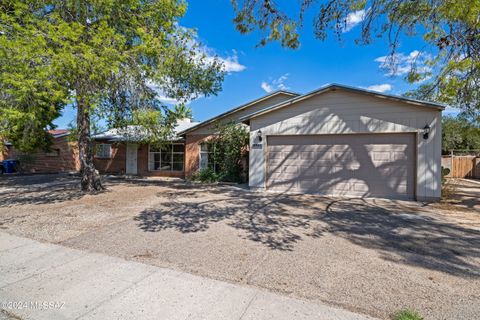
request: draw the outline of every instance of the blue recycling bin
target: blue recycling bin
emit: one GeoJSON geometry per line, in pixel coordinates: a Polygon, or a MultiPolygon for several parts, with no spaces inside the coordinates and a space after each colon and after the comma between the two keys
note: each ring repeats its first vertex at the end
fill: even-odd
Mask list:
{"type": "Polygon", "coordinates": [[[10,159],[6,159],[8,160],[4,160],[3,163],[4,173],[10,174],[16,172],[16,168],[18,163],[18,160],[10,159]]]}

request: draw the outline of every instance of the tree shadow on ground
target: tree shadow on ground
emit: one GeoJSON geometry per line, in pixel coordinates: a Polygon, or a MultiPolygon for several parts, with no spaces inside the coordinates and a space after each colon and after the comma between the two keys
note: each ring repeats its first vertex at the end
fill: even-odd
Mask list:
{"type": "Polygon", "coordinates": [[[80,190],[80,180],[76,177],[65,175],[50,174],[48,175],[31,175],[3,177],[0,180],[0,207],[10,207],[20,205],[34,205],[55,203],[79,199],[86,194],[80,190]]]}
{"type": "Polygon", "coordinates": [[[256,194],[223,189],[224,199],[191,198],[185,197],[177,200],[172,198],[142,212],[135,218],[140,229],[146,232],[159,232],[166,229],[172,229],[185,233],[206,231],[212,224],[222,221],[233,228],[241,230],[244,238],[261,244],[273,250],[294,251],[296,243],[307,238],[317,238],[328,235],[338,236],[362,247],[378,251],[383,259],[439,271],[455,275],[480,277],[478,261],[480,257],[480,231],[466,228],[416,212],[420,207],[409,207],[393,201],[380,204],[361,200],[336,200],[323,197],[277,194],[256,194]]]}
{"type": "Polygon", "coordinates": [[[444,203],[454,205],[458,208],[469,210],[479,213],[478,209],[480,208],[480,184],[474,184],[471,182],[460,181],[450,185],[450,190],[448,198],[444,200],[444,203]]]}
{"type": "Polygon", "coordinates": [[[457,275],[480,277],[480,230],[470,229],[413,211],[399,210],[394,202],[385,203],[381,206],[375,205],[363,200],[341,200],[330,202],[322,219],[326,224],[326,228],[317,228],[312,236],[321,236],[325,233],[330,233],[344,238],[357,245],[374,250],[381,253],[382,258],[395,262],[403,263],[457,275]]]}
{"type": "MultiPolygon", "coordinates": [[[[300,208],[307,204],[303,201],[299,201],[290,196],[277,197],[273,196],[260,196],[238,191],[231,189],[225,189],[220,192],[217,188],[217,193],[229,194],[230,199],[224,199],[202,200],[202,196],[184,199],[180,201],[176,201],[167,195],[170,201],[163,202],[155,207],[142,211],[135,219],[141,229],[147,232],[156,232],[167,229],[174,229],[183,233],[204,231],[208,229],[212,223],[223,221],[235,228],[244,230],[248,239],[261,243],[273,249],[284,250],[293,250],[293,244],[302,238],[294,229],[300,228],[305,229],[309,227],[309,221],[304,215],[286,211],[282,204],[288,202],[289,206],[300,208]]],[[[167,196],[164,193],[158,196],[167,196]]]]}

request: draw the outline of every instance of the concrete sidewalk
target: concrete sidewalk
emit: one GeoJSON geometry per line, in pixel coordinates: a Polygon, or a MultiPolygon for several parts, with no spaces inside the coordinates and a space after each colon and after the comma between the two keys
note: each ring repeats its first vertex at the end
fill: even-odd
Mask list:
{"type": "Polygon", "coordinates": [[[373,319],[366,316],[317,303],[290,298],[263,290],[214,280],[172,270],[124,260],[99,254],[85,252],[51,244],[46,244],[0,232],[0,309],[4,309],[21,319],[273,319],[373,319]]]}

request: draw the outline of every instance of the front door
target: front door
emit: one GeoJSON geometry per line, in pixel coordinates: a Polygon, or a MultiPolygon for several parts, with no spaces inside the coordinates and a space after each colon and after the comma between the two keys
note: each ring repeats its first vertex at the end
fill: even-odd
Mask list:
{"type": "Polygon", "coordinates": [[[131,143],[127,143],[126,152],[126,174],[132,175],[136,175],[138,173],[137,170],[137,155],[138,145],[136,144],[131,143]]]}

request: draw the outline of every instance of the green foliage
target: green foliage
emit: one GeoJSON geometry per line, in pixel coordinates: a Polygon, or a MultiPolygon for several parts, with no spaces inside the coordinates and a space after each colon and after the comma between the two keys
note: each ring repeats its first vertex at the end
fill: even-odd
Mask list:
{"type": "Polygon", "coordinates": [[[206,168],[208,169],[203,169],[193,173],[190,177],[191,180],[206,183],[212,183],[217,182],[221,180],[221,175],[217,173],[212,169],[210,168],[206,168]]]}
{"type": "Polygon", "coordinates": [[[441,167],[441,174],[442,178],[441,176],[442,183],[443,185],[446,181],[446,177],[450,174],[451,170],[449,168],[441,167]]]}
{"type": "Polygon", "coordinates": [[[242,124],[238,124],[231,122],[233,123],[219,124],[215,127],[217,131],[215,137],[208,142],[214,146],[214,159],[216,167],[216,170],[220,175],[223,181],[237,182],[241,182],[246,179],[245,174],[248,171],[244,164],[247,163],[246,159],[249,142],[249,133],[246,127],[242,124]]]}
{"type": "Polygon", "coordinates": [[[34,155],[30,153],[20,153],[15,156],[15,157],[18,161],[18,168],[15,169],[19,171],[17,172],[26,172],[27,168],[31,165],[35,163],[36,159],[34,155]]]}
{"type": "Polygon", "coordinates": [[[480,150],[480,128],[477,122],[467,117],[461,115],[457,117],[449,116],[442,117],[442,152],[446,154],[453,150],[480,150]]]}
{"type": "Polygon", "coordinates": [[[2,1],[0,6],[0,136],[4,139],[15,144],[16,148],[25,151],[32,151],[37,148],[46,148],[51,142],[49,135],[45,132],[46,128],[53,128],[52,121],[59,116],[63,104],[67,101],[68,91],[62,79],[52,71],[54,67],[48,63],[44,63],[52,55],[47,40],[33,22],[35,18],[31,15],[21,16],[28,8],[28,4],[10,1],[2,1]]]}
{"type": "Polygon", "coordinates": [[[194,173],[190,178],[194,180],[206,182],[218,181],[233,182],[244,182],[247,178],[247,174],[248,170],[247,165],[249,138],[249,133],[247,129],[244,125],[231,122],[226,124],[220,123],[215,126],[216,130],[216,134],[213,138],[206,142],[209,154],[208,163],[208,169],[204,169],[194,173]]]}
{"type": "Polygon", "coordinates": [[[234,22],[239,32],[248,33],[258,30],[263,34],[259,45],[264,45],[271,41],[280,42],[282,46],[295,49],[300,46],[299,32],[308,9],[316,13],[313,23],[315,36],[323,41],[332,33],[340,39],[349,26],[349,15],[353,13],[358,15],[363,13],[360,36],[355,42],[362,45],[369,44],[377,38],[388,40],[391,51],[383,66],[394,71],[398,66],[399,57],[398,52],[401,36],[422,37],[424,43],[423,50],[430,53],[409,57],[410,71],[405,78],[410,83],[428,82],[420,87],[419,98],[429,99],[461,107],[465,110],[480,110],[480,52],[479,48],[480,36],[480,1],[476,0],[453,1],[449,0],[400,0],[396,1],[386,0],[330,0],[324,1],[300,0],[296,10],[282,8],[282,3],[269,0],[232,0],[236,15],[234,22]]]}
{"type": "MultiPolygon", "coordinates": [[[[60,0],[40,1],[11,1],[0,3],[0,100],[2,123],[0,134],[17,144],[22,133],[26,141],[32,140],[53,121],[68,102],[72,102],[76,106],[80,101],[106,118],[112,126],[122,125],[141,118],[137,114],[144,111],[151,116],[151,110],[163,110],[156,97],[158,89],[166,96],[185,101],[204,95],[214,94],[220,90],[223,78],[222,65],[217,59],[208,59],[196,40],[194,32],[179,25],[178,21],[186,12],[186,2],[178,0],[160,0],[152,1],[130,0],[113,1],[109,0],[89,1],[60,0]]],[[[157,124],[162,125],[165,120],[163,116],[157,124]]]]}
{"type": "Polygon", "coordinates": [[[177,100],[182,103],[198,97],[215,94],[220,90],[224,75],[223,66],[219,60],[207,56],[192,30],[180,26],[179,22],[186,10],[186,3],[181,0],[84,0],[47,0],[43,1],[23,0],[5,0],[0,3],[0,136],[11,142],[20,150],[29,151],[47,140],[44,130],[53,126],[52,122],[66,105],[70,104],[77,108],[77,127],[82,178],[82,188],[90,188],[94,170],[90,134],[91,116],[95,114],[106,119],[109,126],[143,125],[149,133],[148,138],[154,140],[166,140],[171,133],[176,118],[173,111],[168,112],[157,98],[158,93],[177,100]]]}
{"type": "Polygon", "coordinates": [[[403,310],[396,312],[394,316],[394,320],[423,320],[424,318],[418,313],[415,311],[406,309],[404,310],[403,310]]]}

